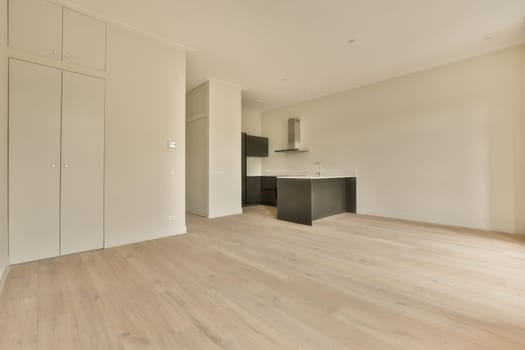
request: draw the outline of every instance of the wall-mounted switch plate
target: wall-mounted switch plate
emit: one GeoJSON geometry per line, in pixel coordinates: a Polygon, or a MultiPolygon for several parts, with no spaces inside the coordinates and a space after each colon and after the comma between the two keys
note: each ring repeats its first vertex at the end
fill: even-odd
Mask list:
{"type": "Polygon", "coordinates": [[[176,142],[174,141],[168,141],[168,148],[172,149],[176,149],[176,142]]]}

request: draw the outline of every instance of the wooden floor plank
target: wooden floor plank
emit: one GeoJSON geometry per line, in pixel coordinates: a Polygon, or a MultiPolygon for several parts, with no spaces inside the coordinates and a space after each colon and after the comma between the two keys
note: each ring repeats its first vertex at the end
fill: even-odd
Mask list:
{"type": "Polygon", "coordinates": [[[12,267],[0,298],[0,349],[314,349],[525,349],[525,239],[519,236],[347,214],[343,214],[317,221],[310,227],[275,220],[275,209],[253,206],[240,215],[210,220],[190,215],[187,222],[189,234],[103,250],[61,257],[12,267]]]}

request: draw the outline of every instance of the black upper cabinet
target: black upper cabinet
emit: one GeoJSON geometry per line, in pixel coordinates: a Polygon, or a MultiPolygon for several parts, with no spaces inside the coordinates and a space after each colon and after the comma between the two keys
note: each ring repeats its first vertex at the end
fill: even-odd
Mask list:
{"type": "Polygon", "coordinates": [[[268,138],[248,135],[246,135],[246,146],[245,153],[246,151],[246,156],[251,157],[266,157],[269,155],[268,146],[268,138]]]}

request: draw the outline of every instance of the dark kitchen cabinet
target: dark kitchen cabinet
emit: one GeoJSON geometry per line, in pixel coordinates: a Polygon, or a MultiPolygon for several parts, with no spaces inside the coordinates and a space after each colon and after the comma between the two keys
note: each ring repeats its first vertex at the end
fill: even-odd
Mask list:
{"type": "Polygon", "coordinates": [[[302,177],[292,178],[278,178],[278,189],[279,199],[277,207],[277,219],[308,225],[311,225],[314,220],[346,212],[356,213],[357,194],[355,177],[325,178],[300,178],[302,177]]]}
{"type": "Polygon", "coordinates": [[[273,176],[261,176],[261,202],[266,205],[277,206],[277,177],[273,176]]]}
{"type": "Polygon", "coordinates": [[[259,176],[249,176],[247,177],[246,178],[246,204],[257,204],[262,201],[261,200],[261,177],[259,176]]]}
{"type": "Polygon", "coordinates": [[[261,183],[261,185],[262,189],[267,190],[276,190],[277,188],[277,177],[273,176],[262,176],[261,183]]]}
{"type": "Polygon", "coordinates": [[[267,157],[269,153],[268,148],[268,138],[256,136],[246,135],[245,154],[249,157],[267,157]]]}
{"type": "Polygon", "coordinates": [[[277,178],[272,176],[247,176],[245,181],[246,185],[245,190],[245,205],[254,205],[261,204],[273,206],[277,206],[277,178]]]}
{"type": "Polygon", "coordinates": [[[277,191],[275,190],[264,190],[264,188],[261,192],[261,203],[266,204],[264,205],[276,206],[277,204],[277,191]]]}
{"type": "Polygon", "coordinates": [[[268,148],[268,138],[249,135],[245,133],[241,133],[242,183],[242,206],[263,204],[276,206],[276,187],[276,177],[260,176],[247,176],[247,157],[266,157],[269,155],[268,148]],[[263,193],[263,191],[270,191],[263,193]]]}
{"type": "Polygon", "coordinates": [[[241,185],[242,192],[241,197],[241,201],[243,206],[246,205],[246,188],[247,166],[247,161],[245,153],[246,147],[246,133],[242,133],[241,136],[241,180],[242,178],[241,185]]]}
{"type": "Polygon", "coordinates": [[[349,178],[347,179],[346,188],[346,192],[347,204],[346,202],[347,210],[348,212],[355,213],[357,212],[357,186],[356,181],[358,180],[354,177],[355,178],[349,178]]]}

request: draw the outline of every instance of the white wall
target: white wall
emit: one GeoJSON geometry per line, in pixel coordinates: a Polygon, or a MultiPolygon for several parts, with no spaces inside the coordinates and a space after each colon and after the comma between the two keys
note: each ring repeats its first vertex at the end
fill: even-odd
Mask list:
{"type": "MultiPolygon", "coordinates": [[[[257,136],[261,136],[261,129],[262,125],[261,116],[261,112],[259,111],[243,108],[242,111],[242,131],[250,135],[257,136]]],[[[258,157],[247,157],[247,176],[262,176],[262,158],[258,157]]]]}
{"type": "Polygon", "coordinates": [[[244,108],[242,110],[242,132],[252,135],[257,136],[261,135],[261,113],[262,112],[250,109],[244,108]]]}
{"type": "Polygon", "coordinates": [[[209,108],[210,112],[209,129],[209,217],[217,217],[242,213],[241,182],[241,123],[242,113],[241,88],[221,81],[211,80],[209,94],[209,108]]]}
{"type": "Polygon", "coordinates": [[[136,33],[108,25],[107,57],[106,146],[106,197],[105,238],[107,247],[156,238],[186,232],[185,221],[185,53],[179,50],[136,33]],[[177,148],[173,150],[167,147],[168,140],[177,141],[177,148]]]}
{"type": "Polygon", "coordinates": [[[8,162],[7,153],[7,99],[8,69],[6,43],[7,45],[7,0],[0,0],[0,281],[2,280],[2,276],[5,268],[8,264],[8,245],[7,198],[7,166],[8,162]]]}
{"type": "Polygon", "coordinates": [[[187,93],[187,144],[188,148],[187,157],[187,196],[188,212],[194,214],[212,218],[242,213],[241,184],[241,87],[217,80],[212,80],[192,90],[187,93]]]}
{"type": "Polygon", "coordinates": [[[186,146],[186,209],[188,213],[208,217],[209,200],[208,196],[209,188],[209,84],[206,83],[198,87],[187,93],[186,146]]]}
{"type": "Polygon", "coordinates": [[[186,116],[187,120],[197,117],[208,117],[209,113],[209,89],[210,87],[208,81],[188,92],[186,96],[187,105],[186,116]]]}
{"type": "Polygon", "coordinates": [[[327,173],[358,171],[358,213],[510,232],[525,232],[525,45],[515,48],[329,96],[263,114],[262,133],[270,138],[271,156],[263,161],[263,172],[296,171],[313,171],[313,161],[320,160],[327,173]],[[303,145],[310,148],[311,152],[302,154],[276,154],[271,151],[286,144],[286,120],[293,116],[301,117],[303,145]]]}

